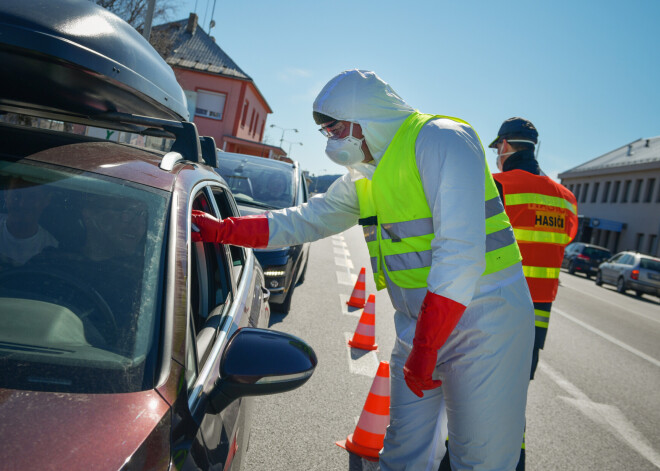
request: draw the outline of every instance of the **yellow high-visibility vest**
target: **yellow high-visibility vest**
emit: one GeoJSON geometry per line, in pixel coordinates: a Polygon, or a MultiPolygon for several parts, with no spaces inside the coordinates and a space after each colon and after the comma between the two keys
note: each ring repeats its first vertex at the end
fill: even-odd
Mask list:
{"type": "MultiPolygon", "coordinates": [[[[426,287],[432,259],[431,244],[434,234],[432,214],[425,197],[415,156],[415,141],[423,125],[431,119],[446,118],[470,126],[458,118],[414,112],[403,122],[378,165],[371,180],[365,178],[355,181],[360,207],[360,220],[368,247],[376,286],[379,290],[386,287],[383,269],[396,285],[405,288],[421,288],[426,287]]],[[[484,220],[486,236],[486,267],[483,275],[500,271],[520,261],[521,257],[512,229],[487,164],[485,168],[485,191],[484,220]]]]}

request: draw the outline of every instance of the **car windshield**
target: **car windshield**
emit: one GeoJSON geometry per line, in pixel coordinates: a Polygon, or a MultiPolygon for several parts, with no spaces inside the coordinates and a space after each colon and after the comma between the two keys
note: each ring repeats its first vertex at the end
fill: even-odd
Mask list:
{"type": "Polygon", "coordinates": [[[583,253],[585,255],[591,258],[608,258],[612,255],[609,251],[592,247],[585,247],[583,253]]]}
{"type": "Polygon", "coordinates": [[[129,392],[150,388],[157,351],[159,290],[168,200],[168,193],[98,175],[32,164],[0,161],[0,367],[2,371],[0,387],[19,389],[93,393],[129,392]]]}
{"type": "Polygon", "coordinates": [[[238,203],[260,207],[281,209],[295,205],[293,186],[293,172],[291,168],[275,168],[272,161],[258,158],[252,159],[223,158],[221,153],[218,164],[218,170],[230,187],[238,203]]]}
{"type": "Polygon", "coordinates": [[[647,258],[641,258],[640,263],[640,267],[642,268],[660,273],[660,261],[658,260],[651,259],[647,258]]]}

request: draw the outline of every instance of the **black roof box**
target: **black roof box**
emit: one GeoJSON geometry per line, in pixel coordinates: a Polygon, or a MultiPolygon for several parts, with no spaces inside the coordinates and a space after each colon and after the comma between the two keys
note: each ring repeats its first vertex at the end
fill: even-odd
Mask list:
{"type": "Polygon", "coordinates": [[[21,0],[0,2],[0,110],[19,112],[32,115],[89,124],[103,123],[105,114],[118,113],[145,116],[161,119],[183,121],[189,119],[184,92],[176,80],[173,70],[141,35],[128,24],[110,12],[88,0],[21,0]]]}

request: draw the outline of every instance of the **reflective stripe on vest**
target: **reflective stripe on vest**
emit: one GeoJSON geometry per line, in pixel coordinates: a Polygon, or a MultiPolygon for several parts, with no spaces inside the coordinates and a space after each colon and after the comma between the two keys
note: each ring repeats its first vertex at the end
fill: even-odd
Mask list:
{"type": "Polygon", "coordinates": [[[538,231],[513,228],[515,237],[518,242],[541,242],[558,244],[567,245],[571,239],[567,234],[543,231],[538,231]]]}
{"type": "Polygon", "coordinates": [[[521,193],[517,194],[507,195],[506,200],[507,207],[509,206],[523,204],[534,204],[557,207],[570,210],[572,212],[577,215],[577,205],[565,199],[541,194],[531,193],[521,193]]]}
{"type": "MultiPolygon", "coordinates": [[[[468,125],[464,121],[454,118],[416,113],[410,115],[401,126],[381,159],[371,181],[365,178],[355,182],[360,208],[360,219],[368,247],[377,290],[386,287],[383,268],[393,283],[403,288],[425,288],[432,261],[431,242],[435,236],[432,214],[425,197],[415,157],[415,144],[418,133],[427,121],[437,118],[447,118],[468,125]]],[[[485,183],[486,268],[483,275],[504,269],[520,261],[521,257],[512,229],[490,172],[486,163],[485,168],[485,183]]]]}
{"type": "Polygon", "coordinates": [[[523,272],[525,277],[542,278],[554,279],[558,278],[560,270],[559,268],[549,267],[539,267],[529,266],[523,265],[523,272]]]}

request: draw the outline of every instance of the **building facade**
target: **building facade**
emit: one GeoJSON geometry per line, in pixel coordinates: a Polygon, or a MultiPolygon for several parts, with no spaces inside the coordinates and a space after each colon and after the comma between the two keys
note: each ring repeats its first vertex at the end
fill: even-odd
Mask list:
{"type": "Polygon", "coordinates": [[[281,147],[266,144],[262,142],[268,114],[272,114],[272,110],[252,79],[232,60],[198,24],[197,14],[191,13],[188,19],[172,22],[154,27],[150,41],[155,48],[173,69],[179,83],[185,91],[191,120],[196,124],[200,135],[214,137],[217,147],[225,151],[253,155],[290,161],[281,147]]]}
{"type": "Polygon", "coordinates": [[[630,250],[654,256],[660,256],[659,242],[660,234],[660,136],[647,139],[640,139],[603,155],[558,175],[562,183],[573,192],[577,199],[580,224],[576,240],[606,247],[614,253],[625,250],[630,250]]]}

